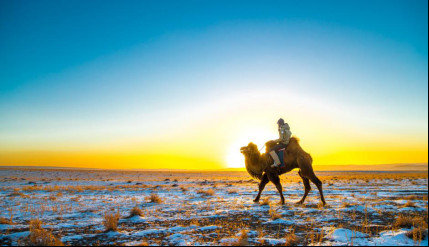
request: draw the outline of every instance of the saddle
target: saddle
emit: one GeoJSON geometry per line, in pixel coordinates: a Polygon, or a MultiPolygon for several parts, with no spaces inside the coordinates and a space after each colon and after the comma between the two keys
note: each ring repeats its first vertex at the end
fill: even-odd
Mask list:
{"type": "Polygon", "coordinates": [[[284,160],[284,156],[285,148],[281,148],[283,149],[276,150],[276,154],[278,155],[280,162],[280,163],[279,167],[284,167],[285,165],[284,160]]]}

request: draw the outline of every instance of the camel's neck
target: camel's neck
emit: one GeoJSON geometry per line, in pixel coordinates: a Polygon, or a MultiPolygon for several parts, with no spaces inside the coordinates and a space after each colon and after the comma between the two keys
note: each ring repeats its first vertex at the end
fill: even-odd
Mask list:
{"type": "Polygon", "coordinates": [[[254,153],[256,154],[250,155],[245,157],[245,163],[247,171],[253,176],[259,178],[261,178],[263,173],[267,167],[268,162],[267,161],[266,155],[261,155],[258,153],[254,153]]]}
{"type": "Polygon", "coordinates": [[[246,164],[248,164],[252,166],[263,166],[264,160],[263,155],[258,154],[254,154],[246,157],[245,160],[246,164]]]}
{"type": "Polygon", "coordinates": [[[269,165],[269,158],[267,154],[265,152],[263,155],[262,153],[259,157],[259,162],[264,168],[269,165]]]}

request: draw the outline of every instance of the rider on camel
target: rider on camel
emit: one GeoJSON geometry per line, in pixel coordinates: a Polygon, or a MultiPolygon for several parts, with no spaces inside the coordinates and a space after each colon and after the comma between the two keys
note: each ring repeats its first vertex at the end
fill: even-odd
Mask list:
{"type": "Polygon", "coordinates": [[[270,166],[274,168],[279,166],[281,162],[280,161],[278,156],[276,152],[277,151],[281,149],[286,148],[289,143],[292,133],[288,124],[284,122],[284,121],[281,117],[277,122],[278,125],[279,139],[275,140],[277,144],[269,150],[269,153],[273,159],[274,163],[270,166]]]}

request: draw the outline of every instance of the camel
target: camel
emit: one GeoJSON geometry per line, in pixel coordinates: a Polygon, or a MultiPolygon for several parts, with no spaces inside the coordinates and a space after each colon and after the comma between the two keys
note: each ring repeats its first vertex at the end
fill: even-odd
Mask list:
{"type": "Polygon", "coordinates": [[[302,178],[305,191],[301,200],[296,203],[301,205],[305,200],[310,190],[311,190],[310,181],[316,185],[319,191],[321,200],[324,206],[326,204],[322,189],[322,183],[316,176],[313,170],[312,163],[312,157],[300,147],[298,138],[292,137],[284,153],[284,160],[285,166],[278,168],[272,168],[271,165],[273,163],[272,159],[268,153],[269,149],[276,144],[273,140],[266,143],[266,153],[261,154],[255,144],[251,142],[246,146],[240,149],[241,153],[245,156],[245,165],[246,169],[251,176],[259,180],[260,180],[259,187],[259,192],[253,202],[258,202],[263,191],[267,183],[271,181],[276,187],[280,195],[282,206],[285,202],[281,186],[279,175],[289,172],[296,168],[299,168],[298,174],[302,178]]]}

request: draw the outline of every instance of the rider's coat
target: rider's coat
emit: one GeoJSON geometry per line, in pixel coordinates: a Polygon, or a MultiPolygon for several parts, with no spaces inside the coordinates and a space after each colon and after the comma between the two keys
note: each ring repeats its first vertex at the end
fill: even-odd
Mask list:
{"type": "Polygon", "coordinates": [[[279,137],[280,137],[277,141],[277,142],[282,143],[287,145],[289,143],[292,133],[288,124],[286,123],[283,125],[279,126],[278,130],[279,132],[279,137]]]}

